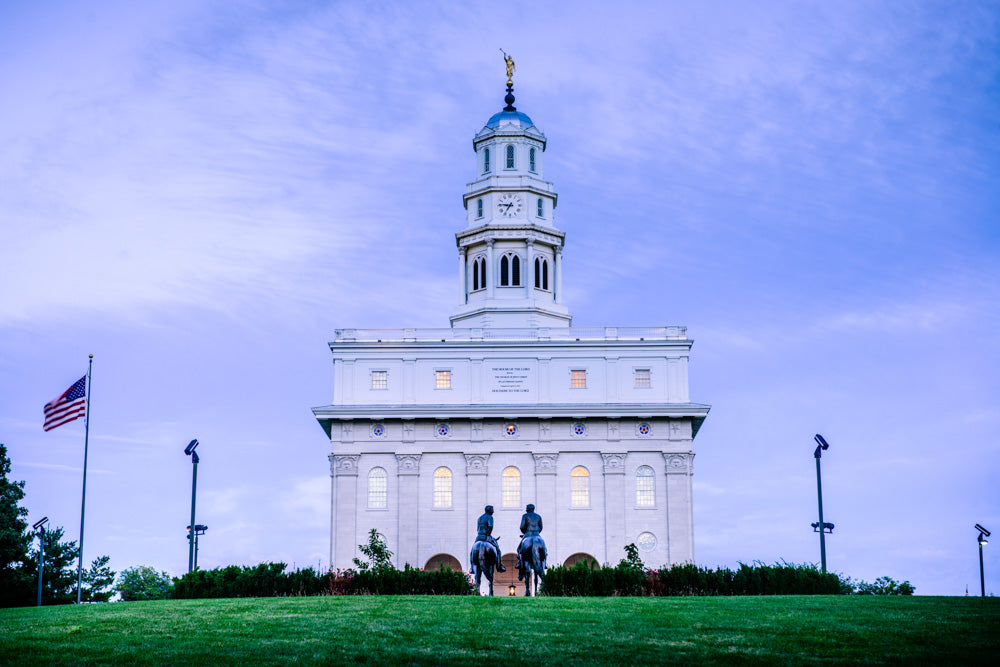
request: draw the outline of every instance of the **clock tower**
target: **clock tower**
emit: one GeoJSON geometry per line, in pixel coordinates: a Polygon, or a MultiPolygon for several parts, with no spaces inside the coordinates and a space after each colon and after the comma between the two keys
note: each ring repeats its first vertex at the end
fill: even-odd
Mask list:
{"type": "Polygon", "coordinates": [[[554,218],[557,197],[552,184],[542,178],[546,138],[529,117],[514,106],[511,62],[508,71],[507,90],[504,108],[492,116],[472,140],[476,159],[476,179],[468,184],[463,200],[467,215],[467,226],[456,235],[460,261],[461,302],[449,318],[453,327],[486,328],[569,327],[572,318],[563,302],[561,276],[564,233],[555,227],[554,218]]]}

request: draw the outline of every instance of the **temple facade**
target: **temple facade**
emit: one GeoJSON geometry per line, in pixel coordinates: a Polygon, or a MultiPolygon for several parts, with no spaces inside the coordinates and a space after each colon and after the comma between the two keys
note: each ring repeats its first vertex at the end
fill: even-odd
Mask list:
{"type": "Polygon", "coordinates": [[[688,392],[688,363],[692,342],[683,326],[575,328],[563,297],[562,280],[564,233],[555,225],[556,191],[544,177],[545,136],[526,114],[516,109],[509,78],[505,104],[473,138],[474,177],[463,196],[467,221],[455,237],[458,253],[458,300],[446,329],[338,329],[330,346],[334,363],[332,404],[312,410],[329,439],[331,480],[331,565],[348,568],[373,528],[385,538],[398,567],[436,568],[441,564],[466,571],[477,519],[486,504],[494,505],[495,530],[509,570],[497,582],[517,576],[512,567],[521,515],[529,502],[543,518],[550,565],[584,560],[614,563],[623,557],[625,544],[635,543],[645,563],[654,567],[694,560],[692,500],[693,441],[710,407],[691,402],[688,392]]]}

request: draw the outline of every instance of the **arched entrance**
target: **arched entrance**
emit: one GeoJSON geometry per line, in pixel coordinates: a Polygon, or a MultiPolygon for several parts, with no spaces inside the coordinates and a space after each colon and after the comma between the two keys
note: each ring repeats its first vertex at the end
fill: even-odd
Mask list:
{"type": "Polygon", "coordinates": [[[507,553],[502,556],[502,562],[507,572],[494,572],[494,594],[501,596],[508,596],[509,592],[509,586],[512,584],[518,585],[517,570],[515,566],[517,558],[516,553],[507,553]]]}
{"type": "Polygon", "coordinates": [[[567,568],[572,568],[577,562],[588,562],[591,568],[596,568],[598,565],[597,560],[589,554],[581,552],[578,552],[568,557],[564,563],[567,568]]]}
{"type": "Polygon", "coordinates": [[[424,568],[425,571],[437,571],[442,566],[455,572],[462,572],[462,567],[460,562],[454,557],[448,554],[437,554],[428,560],[424,568]]]}

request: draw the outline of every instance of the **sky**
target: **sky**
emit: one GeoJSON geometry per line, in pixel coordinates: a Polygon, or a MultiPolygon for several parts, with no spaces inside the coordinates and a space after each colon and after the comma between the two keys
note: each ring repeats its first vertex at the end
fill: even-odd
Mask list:
{"type": "MultiPolygon", "coordinates": [[[[84,420],[43,433],[41,408],[84,374],[93,353],[84,560],[107,554],[116,571],[145,564],[179,577],[187,568],[192,466],[183,448],[199,439],[197,522],[209,526],[198,553],[201,568],[279,560],[297,568],[329,566],[329,444],[310,410],[334,399],[330,341],[336,328],[443,327],[458,300],[454,234],[466,224],[461,195],[476,173],[471,138],[502,105],[506,74],[500,48],[515,57],[515,102],[547,136],[545,176],[560,194],[554,222],[566,234],[564,294],[576,326],[686,326],[694,343],[690,365],[691,400],[713,406],[694,443],[695,559],[699,565],[735,567],[739,562],[819,563],[814,433],[831,443],[822,458],[824,519],[837,527],[826,540],[828,569],[856,579],[908,579],[924,595],[979,594],[978,524],[1000,531],[1000,2],[557,2],[507,6],[478,2],[205,2],[140,3],[98,1],[0,4],[0,436],[12,461],[12,479],[25,481],[29,524],[44,516],[79,538],[84,420]]],[[[984,552],[987,593],[1000,594],[1000,532],[984,552]]]]}

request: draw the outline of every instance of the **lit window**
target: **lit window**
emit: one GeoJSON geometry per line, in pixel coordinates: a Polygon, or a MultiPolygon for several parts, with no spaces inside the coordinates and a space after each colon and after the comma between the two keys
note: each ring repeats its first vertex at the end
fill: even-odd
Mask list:
{"type": "Polygon", "coordinates": [[[376,467],[371,470],[368,477],[368,508],[387,508],[387,473],[382,467],[376,467]]]}
{"type": "Polygon", "coordinates": [[[484,149],[484,162],[483,173],[490,173],[490,150],[488,147],[484,149]]]}
{"type": "Polygon", "coordinates": [[[476,205],[477,214],[477,218],[483,217],[483,199],[479,198],[476,205]]]}
{"type": "Polygon", "coordinates": [[[536,151],[533,146],[529,151],[529,169],[532,173],[536,171],[536,151]]]}
{"type": "Polygon", "coordinates": [[[435,373],[435,389],[451,389],[451,370],[437,370],[435,373]]]}
{"type": "Polygon", "coordinates": [[[502,504],[505,506],[520,506],[520,471],[515,467],[507,467],[502,474],[502,504]]]}
{"type": "Polygon", "coordinates": [[[544,217],[544,206],[542,198],[538,198],[537,201],[537,212],[536,210],[537,217],[542,218],[544,217]]]}
{"type": "Polygon", "coordinates": [[[571,505],[575,507],[584,507],[589,506],[589,473],[585,467],[577,466],[571,472],[571,505]]]}
{"type": "Polygon", "coordinates": [[[635,388],[651,388],[651,380],[650,369],[636,369],[634,379],[635,380],[634,384],[635,388]]]}
{"type": "Polygon", "coordinates": [[[571,370],[571,377],[570,388],[586,388],[586,370],[571,370]]]}
{"type": "Polygon", "coordinates": [[[373,370],[371,373],[371,388],[381,390],[387,389],[387,378],[388,372],[384,370],[373,370]]]}
{"type": "Polygon", "coordinates": [[[433,485],[433,499],[434,507],[443,508],[452,506],[452,473],[447,467],[440,467],[434,472],[433,485]]]}
{"type": "Polygon", "coordinates": [[[636,505],[642,507],[650,507],[655,505],[655,485],[654,472],[652,468],[648,466],[640,466],[636,473],[636,505]]]}
{"type": "Polygon", "coordinates": [[[515,150],[513,145],[506,145],[506,169],[515,169],[515,150]]]}

